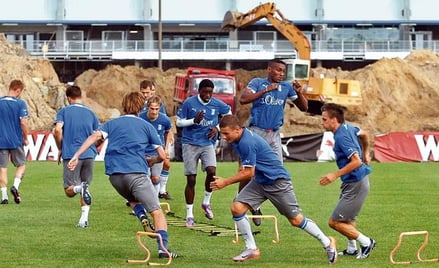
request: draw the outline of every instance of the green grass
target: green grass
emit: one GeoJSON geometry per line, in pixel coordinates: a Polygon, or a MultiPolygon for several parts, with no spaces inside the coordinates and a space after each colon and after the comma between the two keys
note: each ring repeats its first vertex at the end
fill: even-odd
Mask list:
{"type": "MultiPolygon", "coordinates": [[[[86,229],[75,228],[80,215],[79,197],[66,198],[62,186],[62,168],[53,162],[28,162],[26,176],[20,187],[23,202],[19,205],[14,204],[10,194],[10,204],[0,206],[1,243],[0,264],[5,267],[136,267],[140,264],[126,264],[127,259],[142,259],[146,257],[137,244],[135,235],[142,227],[125,205],[125,201],[113,189],[103,171],[103,163],[97,161],[94,180],[90,188],[94,199],[89,218],[90,227],[86,229]]],[[[378,245],[367,260],[360,260],[350,257],[339,257],[337,267],[390,267],[389,254],[396,244],[400,232],[426,230],[430,231],[430,240],[422,255],[426,259],[438,257],[439,249],[438,199],[439,177],[439,165],[435,163],[406,163],[384,164],[374,163],[371,178],[371,192],[358,219],[358,227],[364,233],[376,239],[378,245]]],[[[263,213],[277,215],[279,222],[280,244],[270,242],[274,239],[273,222],[266,219],[260,227],[253,227],[254,231],[261,231],[256,236],[257,243],[261,250],[261,259],[234,264],[230,259],[245,247],[241,238],[238,244],[232,244],[233,236],[210,236],[205,232],[190,230],[184,227],[169,226],[170,247],[185,257],[173,260],[172,266],[180,267],[327,267],[326,256],[319,242],[299,229],[291,227],[284,217],[279,216],[271,204],[265,203],[262,208],[263,213]]],[[[340,182],[324,187],[319,186],[318,181],[320,176],[335,169],[335,163],[285,163],[286,167],[291,171],[296,194],[305,215],[317,222],[324,232],[338,239],[340,249],[345,249],[345,239],[327,226],[327,221],[337,201],[340,182]]],[[[200,208],[204,183],[204,174],[199,174],[194,212],[197,221],[233,228],[229,208],[238,186],[234,185],[213,194],[212,201],[215,218],[212,222],[205,219],[200,208]]],[[[182,163],[172,163],[168,189],[174,200],[169,201],[172,211],[178,216],[185,217],[185,207],[183,194],[185,183],[182,163]]],[[[424,237],[414,236],[404,240],[403,246],[396,256],[396,260],[416,260],[416,252],[424,237]]],[[[225,177],[237,171],[237,163],[218,163],[218,175],[225,177]]],[[[143,240],[153,252],[153,261],[158,262],[155,242],[150,239],[143,240]]],[[[432,267],[438,265],[415,263],[413,267],[432,267]]],[[[13,166],[9,170],[9,187],[13,181],[13,166]]]]}

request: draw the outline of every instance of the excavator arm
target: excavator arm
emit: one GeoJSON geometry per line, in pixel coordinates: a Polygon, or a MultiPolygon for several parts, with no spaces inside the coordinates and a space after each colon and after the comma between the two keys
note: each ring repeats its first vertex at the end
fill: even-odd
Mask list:
{"type": "Polygon", "coordinates": [[[297,27],[284,17],[282,13],[275,7],[275,3],[267,2],[269,3],[262,4],[258,6],[246,13],[244,13],[229,11],[225,14],[221,28],[225,31],[233,31],[239,28],[245,27],[261,19],[265,18],[284,36],[294,45],[300,59],[306,60],[310,60],[311,47],[308,38],[297,27]]]}

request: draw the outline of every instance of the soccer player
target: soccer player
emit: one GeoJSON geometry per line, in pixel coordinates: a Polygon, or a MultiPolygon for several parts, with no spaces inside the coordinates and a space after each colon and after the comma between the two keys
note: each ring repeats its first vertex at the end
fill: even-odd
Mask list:
{"type": "Polygon", "coordinates": [[[227,115],[220,120],[220,129],[222,137],[230,144],[239,156],[239,171],[234,175],[227,178],[222,178],[217,175],[211,185],[212,190],[219,190],[231,184],[240,182],[246,180],[250,180],[248,184],[241,190],[231,206],[231,211],[235,222],[245,242],[245,248],[242,253],[232,258],[233,261],[240,262],[250,259],[255,259],[260,257],[260,251],[257,246],[246,213],[250,209],[259,207],[267,199],[276,207],[280,214],[284,215],[293,226],[300,228],[315,238],[319,240],[326,251],[329,264],[333,264],[337,261],[336,242],[334,238],[326,236],[321,230],[316,223],[302,214],[294,193],[290,175],[281,162],[274,151],[266,141],[258,135],[241,126],[237,117],[233,115],[227,115]]]}
{"type": "Polygon", "coordinates": [[[2,198],[0,204],[9,204],[7,190],[8,181],[7,174],[7,166],[8,168],[9,158],[16,168],[15,176],[13,185],[10,190],[14,198],[14,202],[18,204],[22,201],[18,190],[25,172],[26,156],[23,148],[28,144],[28,131],[27,120],[29,116],[26,103],[21,99],[19,97],[24,90],[24,83],[20,80],[12,80],[9,86],[8,95],[0,98],[0,182],[0,186],[2,198]]]}
{"type": "Polygon", "coordinates": [[[343,235],[348,238],[348,247],[338,254],[342,255],[355,256],[359,259],[367,258],[376,244],[375,240],[362,234],[356,227],[356,219],[369,192],[370,187],[368,174],[372,171],[369,165],[370,160],[368,136],[367,132],[346,122],[344,116],[346,108],[340,105],[332,103],[327,103],[322,106],[322,125],[326,130],[334,133],[334,151],[338,168],[335,172],[329,173],[321,177],[320,184],[323,186],[330,184],[340,177],[342,183],[341,188],[341,192],[338,203],[333,211],[329,221],[329,226],[343,235]],[[361,248],[360,254],[357,249],[357,240],[360,244],[361,248]]]}
{"type": "MultiPolygon", "coordinates": [[[[160,112],[160,108],[162,104],[161,98],[157,96],[153,96],[148,99],[147,104],[147,110],[140,113],[139,116],[144,119],[152,125],[157,131],[159,135],[166,154],[166,159],[170,160],[169,149],[170,141],[172,141],[172,132],[171,130],[172,126],[171,121],[167,115],[160,112]]],[[[150,167],[151,173],[151,178],[152,182],[156,189],[159,198],[165,198],[169,200],[173,198],[165,191],[163,191],[162,185],[166,185],[166,183],[162,184],[161,180],[167,180],[167,175],[165,178],[161,176],[164,164],[164,160],[163,162],[157,163],[150,167]]],[[[156,154],[155,150],[151,151],[150,150],[145,154],[152,155],[156,154]]],[[[168,172],[169,169],[165,170],[168,172]]]]}
{"type": "MultiPolygon", "coordinates": [[[[140,91],[144,97],[145,99],[145,103],[143,108],[142,111],[146,111],[148,109],[147,104],[148,99],[151,97],[156,95],[156,90],[154,82],[153,82],[149,80],[142,80],[139,85],[140,91]]],[[[165,105],[162,104],[160,108],[160,112],[166,114],[167,114],[165,105]]]]}
{"type": "Polygon", "coordinates": [[[199,83],[198,90],[198,95],[187,98],[183,103],[177,114],[177,118],[176,125],[183,128],[182,133],[182,147],[184,164],[187,181],[185,189],[186,211],[186,227],[192,228],[195,224],[193,208],[198,161],[201,160],[202,170],[206,172],[204,197],[201,206],[204,211],[206,219],[212,220],[214,216],[210,204],[212,190],[209,183],[214,180],[213,177],[216,173],[216,155],[214,145],[218,137],[218,132],[217,125],[220,116],[232,113],[229,106],[219,99],[212,97],[214,84],[210,79],[204,79],[199,83]]]}
{"type": "Polygon", "coordinates": [[[144,219],[146,207],[153,218],[155,226],[155,232],[161,235],[164,245],[164,249],[161,245],[159,238],[157,239],[159,258],[168,258],[168,251],[174,259],[180,255],[169,251],[168,244],[168,236],[166,219],[160,205],[159,200],[149,177],[149,170],[148,166],[160,161],[165,158],[165,154],[156,130],[153,126],[138,116],[144,104],[144,98],[140,92],[132,92],[125,95],[123,99],[122,104],[124,114],[119,117],[106,122],[86,140],[70,160],[68,164],[69,169],[73,170],[77,167],[79,157],[91,146],[98,141],[108,139],[108,143],[105,155],[105,172],[109,177],[110,182],[117,192],[123,197],[131,203],[137,203],[132,209],[140,221],[144,219]],[[145,155],[146,149],[150,146],[156,148],[158,156],[149,158],[148,163],[145,155]]]}
{"type": "MultiPolygon", "coordinates": [[[[289,81],[285,81],[286,65],[282,60],[275,59],[268,62],[267,70],[268,76],[264,78],[253,78],[248,84],[246,89],[240,97],[240,103],[245,104],[252,103],[248,129],[264,138],[276,153],[280,161],[283,162],[283,153],[281,140],[280,129],[284,122],[284,111],[285,105],[288,99],[292,101],[302,112],[308,110],[308,103],[303,94],[303,90],[300,84],[296,80],[292,83],[289,81]]],[[[261,215],[260,207],[251,211],[253,215],[261,215]]],[[[254,225],[261,225],[260,218],[253,218],[254,225]]],[[[239,184],[239,191],[248,183],[244,181],[239,184]]]]}
{"type": "Polygon", "coordinates": [[[63,185],[66,196],[71,198],[75,196],[79,193],[80,195],[81,216],[76,226],[82,228],[88,227],[88,218],[90,207],[92,200],[89,190],[89,186],[93,178],[94,161],[97,154],[97,149],[95,144],[91,145],[81,156],[78,162],[78,167],[71,172],[67,166],[69,161],[82,144],[99,126],[99,122],[95,113],[88,107],[82,103],[82,93],[80,87],[76,86],[69,86],[66,90],[66,94],[69,105],[63,108],[57,113],[55,122],[54,135],[58,149],[61,153],[63,164],[63,185]]]}
{"type": "MultiPolygon", "coordinates": [[[[172,200],[171,196],[166,189],[169,176],[169,172],[171,164],[170,158],[163,159],[163,162],[160,177],[159,197],[168,200],[172,200]]],[[[143,80],[140,84],[140,91],[143,95],[145,99],[145,104],[141,112],[146,112],[148,109],[148,99],[156,95],[156,90],[154,82],[147,80],[143,80]]],[[[162,100],[161,100],[159,112],[167,116],[166,108],[162,100]]],[[[171,131],[168,132],[167,140],[171,143],[173,142],[173,135],[171,131]]]]}

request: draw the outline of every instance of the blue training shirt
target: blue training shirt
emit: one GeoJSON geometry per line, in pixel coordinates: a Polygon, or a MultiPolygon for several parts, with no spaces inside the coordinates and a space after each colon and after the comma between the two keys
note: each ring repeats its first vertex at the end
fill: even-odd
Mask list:
{"type": "MultiPolygon", "coordinates": [[[[167,115],[160,112],[155,120],[152,120],[148,117],[147,112],[148,111],[144,111],[139,114],[139,118],[140,117],[150,123],[156,129],[158,134],[161,141],[161,144],[164,148],[165,144],[165,133],[170,131],[172,127],[170,118],[167,115]]],[[[156,149],[152,147],[151,147],[147,149],[146,155],[157,155],[156,149]]]]}
{"type": "Polygon", "coordinates": [[[145,155],[146,149],[150,146],[156,148],[162,145],[157,132],[153,126],[138,116],[132,115],[124,115],[109,121],[102,125],[100,130],[102,133],[104,138],[108,139],[108,143],[104,160],[105,162],[105,173],[108,175],[119,173],[123,174],[138,173],[149,174],[149,170],[145,155]]]}
{"type": "MultiPolygon", "coordinates": [[[[339,127],[334,134],[334,146],[333,151],[334,151],[338,168],[340,169],[347,165],[350,161],[350,157],[356,152],[362,160],[363,154],[362,150],[358,141],[358,134],[361,130],[359,128],[347,123],[342,123],[339,127]]],[[[341,180],[346,183],[358,181],[362,179],[371,172],[371,168],[362,162],[362,165],[348,174],[341,176],[341,180]]]]}
{"type": "MultiPolygon", "coordinates": [[[[97,117],[93,111],[88,107],[80,103],[74,103],[59,110],[56,116],[56,123],[61,122],[63,123],[62,153],[62,157],[64,160],[72,158],[75,153],[81,146],[84,141],[99,128],[99,122],[97,117]]],[[[79,157],[82,159],[95,158],[97,154],[96,146],[93,144],[79,157]]]]}
{"type": "Polygon", "coordinates": [[[0,149],[16,149],[24,144],[23,138],[23,134],[20,120],[23,118],[28,118],[29,116],[27,106],[25,102],[21,99],[15,97],[9,96],[0,97],[0,149]]]}
{"type": "Polygon", "coordinates": [[[219,120],[219,116],[227,114],[230,112],[230,106],[218,99],[213,97],[210,100],[207,104],[201,103],[197,95],[185,100],[178,111],[177,116],[182,119],[190,119],[195,118],[198,112],[204,111],[204,117],[200,123],[185,127],[183,127],[182,136],[182,144],[189,144],[197,146],[206,146],[214,144],[217,138],[209,140],[208,135],[212,127],[217,127],[219,120]]]}
{"type": "Polygon", "coordinates": [[[270,146],[266,140],[249,130],[245,128],[239,141],[230,143],[232,147],[237,153],[241,160],[241,165],[245,167],[255,167],[255,181],[263,185],[273,185],[277,179],[282,179],[291,180],[291,176],[285,168],[275,152],[270,146]]]}
{"type": "MultiPolygon", "coordinates": [[[[254,126],[265,129],[279,130],[279,128],[284,124],[284,108],[288,97],[293,101],[298,98],[297,94],[293,88],[291,82],[286,81],[282,81],[277,90],[273,90],[264,94],[258,99],[253,102],[251,109],[251,114],[249,122],[249,126],[254,126]]],[[[253,78],[246,87],[250,89],[254,92],[262,91],[272,83],[266,78],[253,78]]]]}

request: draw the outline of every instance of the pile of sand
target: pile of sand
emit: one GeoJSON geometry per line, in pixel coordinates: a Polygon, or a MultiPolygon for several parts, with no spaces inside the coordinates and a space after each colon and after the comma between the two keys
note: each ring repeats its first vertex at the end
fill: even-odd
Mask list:
{"type": "MultiPolygon", "coordinates": [[[[390,59],[384,58],[363,68],[350,72],[339,69],[326,69],[320,68],[312,70],[316,76],[322,72],[327,77],[334,77],[359,80],[362,86],[363,94],[363,105],[349,110],[348,120],[359,125],[375,134],[396,131],[439,131],[439,126],[436,122],[439,115],[439,78],[437,74],[439,70],[439,56],[431,51],[414,51],[405,59],[390,59]]],[[[78,76],[75,82],[87,91],[87,96],[103,106],[120,109],[120,100],[125,93],[132,90],[138,90],[139,82],[143,79],[152,79],[157,83],[158,94],[164,98],[168,112],[172,111],[174,105],[172,101],[175,73],[184,73],[185,69],[170,69],[164,72],[156,68],[144,69],[132,66],[124,67],[110,65],[102,71],[89,70],[78,76]]],[[[301,113],[295,108],[287,107],[285,113],[285,122],[283,132],[285,136],[321,132],[320,117],[301,113]]],[[[245,86],[251,78],[266,75],[265,70],[249,71],[237,69],[237,81],[245,86]]],[[[242,122],[246,122],[248,118],[250,105],[238,105],[237,113],[242,122]]]]}

